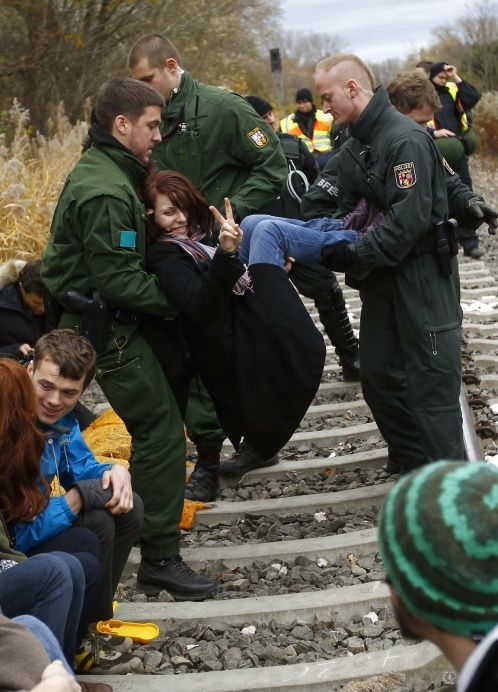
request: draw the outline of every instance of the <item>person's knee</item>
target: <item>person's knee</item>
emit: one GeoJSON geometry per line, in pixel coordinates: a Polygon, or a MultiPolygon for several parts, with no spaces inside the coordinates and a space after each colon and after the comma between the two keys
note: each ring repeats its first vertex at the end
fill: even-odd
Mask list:
{"type": "MultiPolygon", "coordinates": [[[[70,582],[71,574],[69,567],[65,560],[56,553],[45,553],[30,557],[28,563],[20,563],[30,565],[34,570],[32,574],[33,582],[44,588],[47,587],[54,588],[60,585],[64,585],[70,582]]],[[[24,580],[19,583],[24,585],[24,580]]]]}
{"type": "Polygon", "coordinates": [[[72,582],[77,585],[84,585],[85,581],[85,575],[83,567],[80,560],[73,554],[62,552],[56,552],[52,554],[67,568],[72,582]]]}

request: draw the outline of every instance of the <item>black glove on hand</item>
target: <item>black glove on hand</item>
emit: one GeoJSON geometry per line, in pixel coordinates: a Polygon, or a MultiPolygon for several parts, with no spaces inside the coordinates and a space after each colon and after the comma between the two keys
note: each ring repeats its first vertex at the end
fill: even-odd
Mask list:
{"type": "Polygon", "coordinates": [[[345,272],[358,263],[358,259],[356,249],[354,243],[341,243],[334,246],[328,246],[321,249],[321,264],[334,271],[345,272]]]}
{"type": "Polygon", "coordinates": [[[482,223],[488,223],[488,234],[495,235],[498,228],[498,212],[484,202],[481,198],[476,197],[469,200],[468,207],[469,211],[473,218],[482,223]]]}
{"type": "Polygon", "coordinates": [[[112,498],[113,492],[111,484],[105,491],[102,487],[102,480],[98,478],[96,479],[90,479],[77,482],[72,487],[77,490],[80,495],[83,505],[83,510],[87,511],[91,509],[103,509],[107,503],[112,498]]]}

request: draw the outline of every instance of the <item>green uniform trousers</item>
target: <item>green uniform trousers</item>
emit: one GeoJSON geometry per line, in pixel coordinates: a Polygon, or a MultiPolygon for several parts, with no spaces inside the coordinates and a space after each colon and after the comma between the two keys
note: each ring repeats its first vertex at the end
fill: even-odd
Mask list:
{"type": "Polygon", "coordinates": [[[194,375],[191,381],[189,390],[188,399],[185,415],[185,422],[189,437],[196,446],[217,447],[221,448],[226,435],[221,427],[211,398],[198,375],[194,375]]]}
{"type": "MultiPolygon", "coordinates": [[[[133,489],[141,496],[144,506],[144,522],[140,538],[142,556],[147,559],[162,559],[180,554],[180,537],[179,522],[181,517],[184,497],[186,452],[182,418],[168,383],[158,362],[147,343],[140,333],[136,324],[127,325],[113,320],[110,326],[110,331],[106,349],[98,354],[96,378],[110,404],[123,421],[132,438],[132,457],[130,461],[133,489]]],[[[77,328],[77,324],[63,317],[60,327],[77,328]]]]}
{"type": "Polygon", "coordinates": [[[361,379],[364,397],[389,448],[390,459],[406,468],[412,468],[437,459],[465,459],[459,398],[461,379],[461,309],[459,303],[459,278],[456,258],[452,259],[453,275],[445,280],[439,273],[436,257],[430,254],[419,257],[409,257],[395,268],[374,270],[362,284],[361,295],[363,301],[360,328],[360,345],[361,379]]]}

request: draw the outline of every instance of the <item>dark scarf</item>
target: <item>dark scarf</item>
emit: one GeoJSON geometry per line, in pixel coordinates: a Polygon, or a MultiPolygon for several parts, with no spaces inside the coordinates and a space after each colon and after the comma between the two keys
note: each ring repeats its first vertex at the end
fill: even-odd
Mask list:
{"type": "Polygon", "coordinates": [[[309,113],[304,113],[299,110],[295,112],[294,117],[295,121],[299,126],[304,135],[305,135],[310,139],[312,139],[313,135],[315,119],[317,108],[314,104],[312,109],[309,113]]]}
{"type": "Polygon", "coordinates": [[[127,174],[139,193],[141,193],[141,187],[147,174],[155,169],[155,165],[152,161],[147,164],[142,163],[130,150],[122,144],[108,131],[100,126],[96,121],[93,111],[92,112],[91,125],[89,129],[88,134],[83,146],[83,152],[93,146],[102,150],[115,162],[117,166],[127,174]]]}

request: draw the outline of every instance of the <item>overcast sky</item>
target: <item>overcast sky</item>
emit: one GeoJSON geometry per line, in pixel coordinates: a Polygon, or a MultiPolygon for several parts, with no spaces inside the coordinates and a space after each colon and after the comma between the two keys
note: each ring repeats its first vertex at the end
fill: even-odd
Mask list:
{"type": "Polygon", "coordinates": [[[284,28],[342,35],[347,42],[347,50],[356,53],[366,61],[381,62],[388,58],[404,58],[411,51],[429,43],[431,29],[446,24],[454,24],[456,19],[467,12],[469,8],[469,0],[281,0],[284,28]]]}

